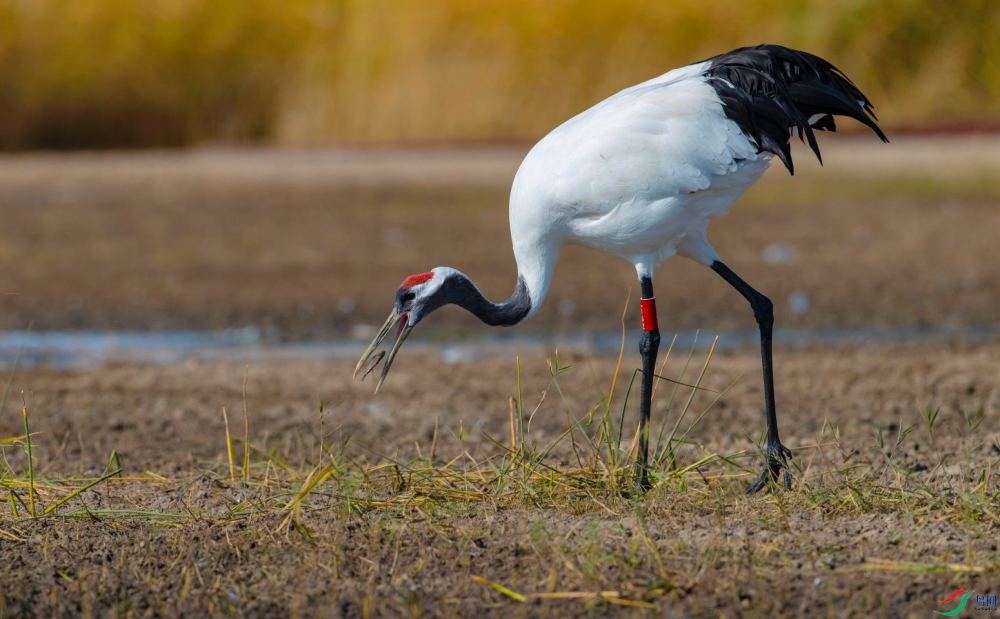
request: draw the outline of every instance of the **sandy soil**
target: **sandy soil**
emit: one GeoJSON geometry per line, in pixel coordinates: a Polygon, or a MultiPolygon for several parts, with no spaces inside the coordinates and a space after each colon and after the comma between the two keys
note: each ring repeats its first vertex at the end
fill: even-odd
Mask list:
{"type": "MultiPolygon", "coordinates": [[[[382,320],[397,284],[405,275],[445,263],[466,270],[495,298],[508,294],[515,276],[507,231],[506,190],[522,149],[464,151],[196,151],[189,153],[41,155],[0,158],[0,302],[0,328],[204,328],[256,325],[279,337],[339,336],[382,320]]],[[[889,146],[853,139],[829,142],[824,170],[800,153],[800,171],[793,179],[774,169],[728,217],[712,224],[711,238],[731,267],[775,300],[780,327],[975,325],[1000,323],[1000,261],[993,259],[1000,220],[1000,190],[994,180],[1000,164],[996,139],[905,141],[889,146]]],[[[539,315],[521,329],[542,331],[615,330],[628,291],[636,288],[632,267],[591,250],[571,246],[562,255],[551,296],[539,315]]],[[[664,264],[655,282],[664,323],[676,328],[752,326],[752,316],[741,299],[711,272],[682,258],[664,264]]],[[[447,312],[424,329],[469,329],[476,325],[458,312],[447,312]]]]}
{"type": "MultiPolygon", "coordinates": [[[[234,506],[271,499],[265,491],[226,480],[223,406],[239,428],[245,394],[256,461],[313,462],[321,441],[330,446],[350,436],[348,451],[358,461],[379,461],[383,454],[403,463],[434,450],[438,463],[463,454],[480,462],[499,451],[487,438],[509,435],[508,399],[514,392],[514,363],[508,355],[450,365],[431,355],[408,354],[377,398],[350,380],[350,363],[339,361],[222,363],[19,372],[12,387],[30,406],[38,476],[98,475],[112,450],[118,450],[126,477],[148,471],[164,477],[156,483],[109,482],[74,499],[74,509],[179,512],[178,519],[103,514],[62,519],[0,519],[0,528],[23,539],[0,539],[4,616],[287,614],[305,616],[491,615],[500,616],[636,614],[649,617],[651,611],[590,600],[547,600],[518,604],[471,579],[477,575],[522,592],[614,590],[656,608],[655,616],[734,615],[926,616],[955,587],[994,592],[1000,571],[997,466],[1000,462],[999,347],[987,344],[970,348],[935,346],[779,351],[777,371],[783,440],[797,451],[797,489],[789,494],[747,499],[741,493],[751,474],[736,471],[683,486],[666,481],[646,497],[548,504],[471,502],[401,510],[348,507],[336,495],[351,492],[345,480],[332,478],[319,487],[325,497],[302,517],[310,535],[279,529],[280,516],[232,517],[234,506]],[[987,513],[956,510],[982,472],[987,513]],[[852,504],[852,487],[883,488],[886,496],[869,504],[852,504]],[[942,409],[932,432],[923,417],[930,406],[942,409]],[[914,427],[899,448],[891,448],[901,428],[914,427]],[[985,571],[948,573],[947,563],[985,571]],[[880,428],[889,439],[881,450],[873,438],[880,428]],[[968,427],[969,416],[984,419],[974,431],[968,427]]],[[[751,351],[719,354],[702,385],[717,390],[737,381],[692,433],[698,453],[750,450],[761,429],[757,357],[751,351]]],[[[565,409],[582,416],[611,378],[614,359],[564,354],[561,362],[575,366],[559,377],[567,400],[557,397],[541,350],[525,350],[521,356],[525,406],[538,407],[527,437],[544,445],[566,428],[565,409]]],[[[693,382],[701,356],[682,374],[685,355],[675,353],[664,371],[671,377],[693,382]]],[[[17,396],[0,415],[0,437],[20,432],[17,396]]],[[[662,384],[653,419],[671,424],[677,410],[662,384]]],[[[11,469],[24,473],[22,450],[3,450],[11,469]]],[[[560,466],[571,459],[565,443],[549,461],[560,466]]],[[[388,499],[407,492],[400,487],[380,490],[388,499]]],[[[715,396],[705,391],[694,400],[696,409],[715,396]]]]}

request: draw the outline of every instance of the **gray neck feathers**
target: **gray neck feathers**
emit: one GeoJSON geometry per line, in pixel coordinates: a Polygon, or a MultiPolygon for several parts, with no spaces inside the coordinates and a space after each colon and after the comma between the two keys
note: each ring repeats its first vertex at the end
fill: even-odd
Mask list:
{"type": "Polygon", "coordinates": [[[440,294],[442,304],[451,303],[462,307],[479,318],[484,323],[491,326],[512,326],[522,321],[531,309],[531,301],[527,286],[523,279],[519,275],[516,287],[509,299],[500,303],[493,303],[483,295],[471,280],[463,274],[458,273],[443,283],[440,294]]]}

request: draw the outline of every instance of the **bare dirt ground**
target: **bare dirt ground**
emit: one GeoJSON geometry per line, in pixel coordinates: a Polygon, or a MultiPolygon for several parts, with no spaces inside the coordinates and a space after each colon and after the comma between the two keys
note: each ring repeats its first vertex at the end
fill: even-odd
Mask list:
{"type": "MultiPolygon", "coordinates": [[[[0,369],[0,603],[0,616],[752,616],[929,616],[955,588],[995,594],[1000,583],[1000,342],[967,334],[1000,325],[1000,263],[997,256],[1000,144],[996,139],[901,140],[881,150],[828,139],[825,170],[799,157],[795,179],[773,172],[712,230],[712,239],[734,268],[775,300],[781,328],[947,327],[957,334],[949,339],[778,348],[776,375],[782,440],[795,451],[795,489],[747,498],[743,492],[760,464],[757,446],[763,428],[758,354],[753,348],[726,348],[707,361],[705,351],[671,350],[654,403],[655,488],[639,496],[628,485],[636,400],[625,401],[636,353],[630,337],[619,373],[615,358],[513,343],[466,361],[419,342],[404,350],[382,394],[351,380],[352,362],[336,356],[248,356],[162,365],[116,362],[77,368],[24,367],[0,369]]],[[[522,148],[451,151],[197,151],[181,153],[0,156],[0,327],[12,329],[222,328],[253,324],[278,339],[348,336],[383,318],[401,276],[443,263],[467,270],[494,296],[506,294],[514,276],[506,225],[506,189],[522,148]]],[[[634,274],[629,266],[581,248],[567,249],[545,310],[518,332],[561,334],[616,330],[634,274]]],[[[673,329],[753,327],[744,301],[704,268],[677,259],[656,276],[666,351],[673,329]]],[[[456,311],[444,310],[417,333],[453,342],[482,329],[456,311]]]]}
{"type": "MultiPolygon", "coordinates": [[[[282,338],[343,335],[382,318],[403,276],[446,263],[468,272],[493,297],[506,297],[516,278],[507,229],[507,189],[523,149],[464,151],[193,152],[176,154],[44,155],[0,158],[0,260],[1,326],[8,328],[136,328],[261,326],[282,338]]],[[[711,239],[734,270],[774,299],[782,327],[1000,324],[1000,261],[993,259],[1000,222],[999,140],[904,141],[887,146],[851,137],[843,142],[829,139],[824,170],[800,152],[794,179],[775,168],[727,217],[712,224],[711,239]]],[[[562,255],[551,296],[539,316],[519,329],[573,333],[581,329],[614,330],[627,291],[636,287],[632,266],[589,249],[570,246],[562,255]]],[[[664,321],[676,328],[751,326],[753,320],[741,299],[714,274],[682,258],[663,265],[655,283],[664,321]]],[[[428,324],[426,328],[469,328],[476,325],[456,311],[428,324]]]]}
{"type": "MultiPolygon", "coordinates": [[[[796,490],[746,499],[742,493],[756,465],[754,443],[762,428],[755,354],[725,352],[712,359],[691,411],[708,411],[678,455],[683,467],[711,454],[732,454],[734,465],[717,462],[682,473],[659,467],[657,488],[644,497],[623,498],[587,456],[579,466],[567,437],[540,464],[515,467],[503,489],[496,472],[510,438],[509,398],[516,393],[513,360],[506,356],[450,365],[425,352],[406,357],[379,398],[351,380],[347,362],[224,363],[20,372],[12,384],[30,406],[37,479],[97,478],[116,449],[122,473],[67,502],[47,518],[0,517],[4,616],[233,614],[322,616],[635,614],[641,616],[736,615],[927,616],[953,588],[995,592],[1000,571],[997,465],[1000,461],[998,350],[996,346],[781,351],[777,377],[785,442],[796,450],[796,490]],[[229,479],[222,408],[228,410],[233,433],[241,436],[244,389],[253,449],[247,481],[242,481],[238,448],[235,481],[229,479]],[[310,466],[336,463],[289,526],[287,503],[305,485],[310,466]],[[472,577],[498,583],[528,600],[516,601],[472,577]],[[605,480],[588,485],[570,483],[586,474],[605,480]],[[582,597],[602,591],[619,592],[606,600],[582,597]],[[574,473],[547,479],[549,466],[574,473]],[[932,424],[926,412],[941,410],[932,424]]],[[[524,444],[546,446],[601,401],[613,374],[614,360],[565,355],[557,389],[541,351],[528,350],[520,365],[525,412],[537,410],[525,432],[524,444]]],[[[690,391],[661,382],[653,418],[670,428],[690,391]]],[[[693,384],[705,358],[674,352],[664,375],[693,384]]],[[[8,486],[25,497],[24,450],[7,446],[8,486]]],[[[0,422],[0,436],[21,432],[16,404],[9,402],[0,422]]],[[[69,488],[48,480],[39,503],[50,505],[69,488]]],[[[599,423],[580,424],[573,440],[599,434],[599,423]]],[[[622,380],[611,408],[616,423],[627,381],[622,380]]]]}

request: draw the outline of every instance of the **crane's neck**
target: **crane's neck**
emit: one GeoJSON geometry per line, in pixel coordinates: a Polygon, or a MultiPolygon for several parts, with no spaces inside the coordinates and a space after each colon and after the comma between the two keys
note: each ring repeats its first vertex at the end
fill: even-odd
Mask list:
{"type": "Polygon", "coordinates": [[[462,272],[453,270],[448,276],[442,286],[441,302],[457,305],[465,309],[489,326],[511,326],[517,324],[537,311],[545,297],[549,287],[557,251],[544,255],[534,252],[515,252],[518,264],[518,275],[514,291],[507,300],[497,303],[486,298],[473,281],[462,272]]]}
{"type": "Polygon", "coordinates": [[[448,301],[465,309],[489,326],[512,326],[522,321],[532,311],[531,298],[526,284],[523,278],[519,276],[514,291],[508,299],[499,303],[495,303],[486,298],[474,283],[463,273],[457,272],[444,284],[447,289],[445,293],[448,301]]]}

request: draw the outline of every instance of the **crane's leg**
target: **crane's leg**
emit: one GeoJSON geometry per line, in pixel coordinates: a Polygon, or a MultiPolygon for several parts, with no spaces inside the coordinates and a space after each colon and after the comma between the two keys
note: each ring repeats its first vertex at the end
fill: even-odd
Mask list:
{"type": "Polygon", "coordinates": [[[637,484],[641,490],[648,490],[650,486],[648,471],[648,444],[653,380],[656,366],[656,359],[660,342],[652,280],[644,275],[641,279],[641,311],[643,332],[639,344],[639,349],[642,360],[642,371],[639,436],[639,452],[636,467],[637,484]]]}
{"type": "Polygon", "coordinates": [[[720,261],[716,260],[711,264],[711,268],[740,293],[750,304],[759,327],[760,333],[765,401],[766,429],[766,463],[760,476],[747,490],[748,494],[754,493],[766,487],[769,481],[777,482],[783,469],[785,489],[791,489],[791,478],[788,468],[787,459],[793,454],[780,441],[777,425],[772,362],[773,303],[766,296],[757,291],[720,261]]]}

